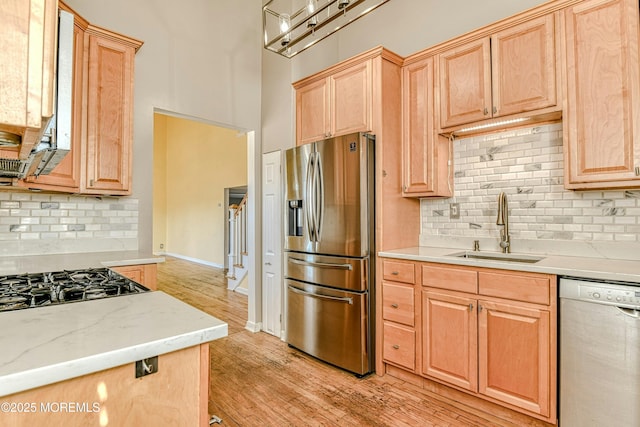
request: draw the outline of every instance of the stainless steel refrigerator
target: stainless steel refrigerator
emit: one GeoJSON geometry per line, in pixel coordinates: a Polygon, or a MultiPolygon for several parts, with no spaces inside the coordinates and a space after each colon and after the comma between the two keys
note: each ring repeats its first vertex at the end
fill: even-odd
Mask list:
{"type": "Polygon", "coordinates": [[[373,370],[374,304],[374,135],[357,133],[301,146],[285,151],[285,210],[286,214],[285,249],[285,280],[287,287],[287,341],[289,345],[322,360],[359,375],[365,375],[373,370]]]}

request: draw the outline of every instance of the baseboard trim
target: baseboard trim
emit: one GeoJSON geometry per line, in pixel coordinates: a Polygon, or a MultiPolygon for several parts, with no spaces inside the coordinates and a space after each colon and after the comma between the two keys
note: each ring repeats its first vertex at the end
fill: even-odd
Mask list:
{"type": "Polygon", "coordinates": [[[233,291],[240,294],[247,296],[248,296],[248,289],[239,287],[234,290],[233,291]]]}
{"type": "Polygon", "coordinates": [[[262,326],[261,322],[253,322],[247,321],[245,328],[246,329],[251,332],[256,333],[261,331],[262,329],[261,325],[262,326]]]}
{"type": "Polygon", "coordinates": [[[224,269],[224,265],[203,260],[196,258],[186,256],[169,252],[164,252],[162,255],[168,256],[181,259],[192,262],[217,268],[224,269]]]}

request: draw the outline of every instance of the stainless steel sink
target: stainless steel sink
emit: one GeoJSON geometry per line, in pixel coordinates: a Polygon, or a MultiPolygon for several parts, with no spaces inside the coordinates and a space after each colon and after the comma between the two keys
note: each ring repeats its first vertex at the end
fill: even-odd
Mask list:
{"type": "Polygon", "coordinates": [[[519,254],[501,253],[479,252],[465,251],[463,252],[454,253],[446,255],[455,257],[480,260],[509,262],[520,263],[535,263],[540,261],[545,258],[531,255],[519,254]]]}

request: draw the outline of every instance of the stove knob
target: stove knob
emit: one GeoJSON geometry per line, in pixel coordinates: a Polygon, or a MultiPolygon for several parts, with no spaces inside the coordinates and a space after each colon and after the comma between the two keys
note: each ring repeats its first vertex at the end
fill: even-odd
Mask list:
{"type": "Polygon", "coordinates": [[[617,298],[616,296],[616,301],[620,302],[621,300],[622,302],[622,298],[618,296],[617,298]]]}
{"type": "Polygon", "coordinates": [[[598,299],[601,297],[600,293],[596,292],[593,293],[593,298],[598,299]]]}

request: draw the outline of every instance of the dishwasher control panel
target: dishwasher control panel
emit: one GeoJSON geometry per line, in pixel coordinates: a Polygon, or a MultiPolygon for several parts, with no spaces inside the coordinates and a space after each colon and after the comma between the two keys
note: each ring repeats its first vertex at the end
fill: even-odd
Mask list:
{"type": "Polygon", "coordinates": [[[602,303],[632,308],[636,309],[640,308],[640,285],[615,283],[599,282],[594,282],[576,279],[561,279],[560,284],[560,296],[568,298],[602,303]]]}

